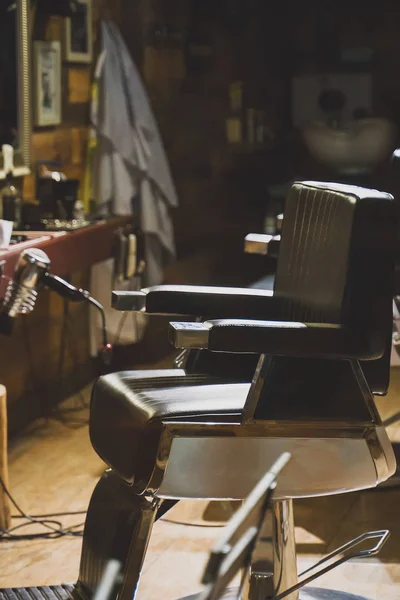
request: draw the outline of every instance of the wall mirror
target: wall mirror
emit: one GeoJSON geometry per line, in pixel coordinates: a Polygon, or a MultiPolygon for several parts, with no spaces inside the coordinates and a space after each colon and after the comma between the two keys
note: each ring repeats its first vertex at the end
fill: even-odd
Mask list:
{"type": "MultiPolygon", "coordinates": [[[[30,76],[29,53],[28,8],[29,0],[0,0],[0,146],[6,143],[11,144],[14,148],[14,163],[17,168],[17,173],[23,174],[28,171],[30,164],[30,142],[31,134],[29,74],[30,76]]],[[[0,153],[0,170],[3,170],[3,158],[0,153]]]]}

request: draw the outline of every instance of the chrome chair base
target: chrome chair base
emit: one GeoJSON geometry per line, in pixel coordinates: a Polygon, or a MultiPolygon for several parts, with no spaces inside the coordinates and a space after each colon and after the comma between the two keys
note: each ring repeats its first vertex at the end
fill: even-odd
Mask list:
{"type": "Polygon", "coordinates": [[[355,558],[361,559],[370,557],[378,554],[390,535],[388,530],[367,532],[341,546],[301,573],[297,574],[297,567],[293,511],[293,504],[291,500],[274,501],[270,518],[267,516],[263,524],[258,542],[253,551],[252,558],[251,570],[244,583],[241,595],[244,600],[264,600],[268,598],[280,600],[367,600],[361,596],[329,589],[309,587],[318,577],[355,558]]]}
{"type": "MultiPolygon", "coordinates": [[[[223,586],[230,580],[226,578],[229,572],[231,578],[240,571],[230,571],[232,558],[225,556],[226,566],[220,568],[220,575],[216,574],[215,562],[219,559],[221,548],[213,549],[203,577],[206,587],[203,594],[186,597],[182,600],[237,600],[307,600],[368,600],[361,596],[339,591],[309,586],[317,579],[350,560],[366,558],[377,555],[389,537],[389,530],[366,532],[330,553],[299,574],[297,568],[293,507],[293,500],[276,500],[271,503],[270,510],[265,515],[260,528],[256,543],[251,554],[251,564],[242,563],[241,588],[229,588],[222,594],[223,586]]],[[[232,544],[231,553],[238,560],[236,553],[240,551],[232,544]]],[[[225,547],[230,547],[230,542],[224,540],[225,547]]],[[[245,538],[242,530],[242,543],[245,538]]],[[[235,535],[230,532],[233,540],[235,535]]],[[[239,548],[241,543],[236,540],[239,548]]]]}
{"type": "MultiPolygon", "coordinates": [[[[346,592],[322,588],[307,587],[299,591],[298,600],[372,600],[366,597],[352,594],[346,592]]],[[[222,600],[238,600],[238,588],[229,588],[222,597],[222,600]]],[[[194,594],[178,599],[181,600],[198,600],[198,594],[194,594]]],[[[270,600],[269,598],[265,598],[262,600],[270,600]]]]}
{"type": "Polygon", "coordinates": [[[362,596],[352,594],[345,592],[339,591],[323,588],[317,588],[309,587],[311,588],[306,588],[300,592],[299,596],[299,600],[372,600],[366,598],[362,596]]]}

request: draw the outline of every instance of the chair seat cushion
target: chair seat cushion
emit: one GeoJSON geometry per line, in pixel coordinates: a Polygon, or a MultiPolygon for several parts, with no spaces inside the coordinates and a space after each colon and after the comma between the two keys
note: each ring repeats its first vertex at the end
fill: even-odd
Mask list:
{"type": "Polygon", "coordinates": [[[167,421],[205,422],[210,420],[220,422],[239,422],[250,385],[249,383],[232,383],[205,375],[190,375],[181,370],[174,369],[158,371],[127,371],[105,375],[99,378],[95,384],[92,392],[90,422],[90,434],[92,445],[101,458],[128,483],[136,483],[154,468],[163,423],[167,421]]]}

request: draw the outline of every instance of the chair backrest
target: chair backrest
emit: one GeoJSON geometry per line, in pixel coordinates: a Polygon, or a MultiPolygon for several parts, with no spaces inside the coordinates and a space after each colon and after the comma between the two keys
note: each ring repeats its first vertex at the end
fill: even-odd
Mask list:
{"type": "Polygon", "coordinates": [[[366,336],[375,344],[378,340],[383,352],[387,348],[391,337],[392,323],[393,266],[397,225],[396,209],[393,197],[389,194],[347,185],[328,183],[302,182],[293,185],[286,203],[280,250],[275,285],[275,294],[282,297],[285,317],[291,320],[302,320],[310,322],[329,322],[349,325],[361,335],[366,336]]]}
{"type": "MultiPolygon", "coordinates": [[[[343,361],[331,361],[269,357],[262,368],[263,391],[254,414],[254,418],[298,418],[309,416],[320,418],[362,418],[368,412],[360,394],[360,402],[350,406],[350,399],[358,395],[357,390],[364,375],[372,392],[383,392],[388,382],[390,355],[387,351],[391,339],[394,256],[397,222],[394,198],[389,194],[347,185],[331,183],[298,182],[293,185],[286,202],[274,292],[282,301],[282,319],[293,321],[342,324],[349,327],[379,351],[380,358],[370,361],[362,373],[359,365],[343,361]],[[299,398],[306,398],[307,408],[299,402],[299,398]]],[[[248,402],[254,406],[254,398],[248,402]]]]}
{"type": "Polygon", "coordinates": [[[302,182],[293,185],[286,204],[281,243],[275,283],[275,294],[282,298],[285,317],[291,320],[303,320],[309,322],[321,322],[342,323],[382,337],[386,342],[392,311],[393,272],[394,247],[396,232],[396,212],[393,197],[389,194],[348,185],[324,183],[302,182]]]}

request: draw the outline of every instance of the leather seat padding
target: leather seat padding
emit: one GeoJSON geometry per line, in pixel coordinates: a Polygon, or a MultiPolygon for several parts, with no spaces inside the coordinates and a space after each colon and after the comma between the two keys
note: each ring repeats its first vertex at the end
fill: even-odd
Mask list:
{"type": "Polygon", "coordinates": [[[202,375],[186,375],[184,371],[172,370],[158,375],[153,371],[141,372],[142,376],[138,378],[138,372],[130,371],[109,374],[99,378],[94,386],[91,400],[90,435],[93,446],[102,459],[127,482],[134,483],[151,465],[155,460],[163,422],[169,421],[204,422],[239,422],[249,389],[250,383],[228,383],[224,380],[202,375]]]}

